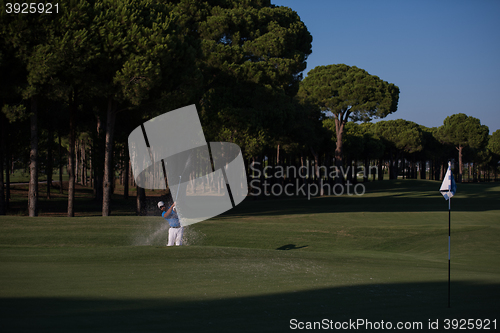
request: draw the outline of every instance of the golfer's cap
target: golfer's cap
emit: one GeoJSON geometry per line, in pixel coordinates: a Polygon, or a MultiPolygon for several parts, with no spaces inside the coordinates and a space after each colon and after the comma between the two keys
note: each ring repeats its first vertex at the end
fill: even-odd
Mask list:
{"type": "Polygon", "coordinates": [[[158,207],[160,210],[162,206],[165,206],[165,203],[163,201],[159,201],[161,202],[158,202],[158,207]]]}

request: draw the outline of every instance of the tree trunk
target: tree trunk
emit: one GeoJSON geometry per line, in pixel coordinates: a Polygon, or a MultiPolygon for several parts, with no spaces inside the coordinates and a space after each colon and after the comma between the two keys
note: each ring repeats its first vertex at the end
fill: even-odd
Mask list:
{"type": "Polygon", "coordinates": [[[263,198],[267,197],[266,196],[266,187],[264,183],[266,182],[266,186],[267,184],[267,180],[264,174],[264,170],[265,166],[264,165],[265,161],[264,156],[259,156],[259,160],[260,162],[259,166],[260,176],[261,174],[260,183],[261,193],[260,197],[263,198]]]}
{"type": "Polygon", "coordinates": [[[86,144],[85,140],[82,140],[81,152],[82,160],[82,185],[87,186],[87,159],[86,148],[86,144]]]}
{"type": "Polygon", "coordinates": [[[420,163],[420,168],[421,166],[420,173],[420,177],[423,181],[424,180],[427,178],[426,173],[426,160],[424,159],[422,159],[420,163]]]}
{"type": "Polygon", "coordinates": [[[363,182],[364,183],[368,182],[368,177],[370,172],[370,162],[368,157],[365,157],[364,162],[363,182]]]}
{"type": "Polygon", "coordinates": [[[6,156],[7,166],[6,164],[5,181],[5,206],[6,210],[8,210],[10,206],[10,174],[9,170],[12,170],[12,174],[14,165],[11,152],[8,145],[9,141],[8,135],[7,138],[7,143],[5,152],[6,156]]]}
{"type": "Polygon", "coordinates": [[[469,172],[468,171],[469,177],[468,175],[467,180],[470,184],[470,181],[472,177],[472,171],[471,164],[470,161],[467,165],[469,166],[467,168],[469,172]]]}
{"type": "Polygon", "coordinates": [[[63,181],[62,177],[63,171],[63,166],[62,151],[61,136],[60,132],[58,132],[59,150],[59,182],[60,188],[59,193],[62,194],[63,194],[63,181]]]}
{"type": "MultiPolygon", "coordinates": [[[[377,172],[372,173],[372,181],[375,181],[376,180],[376,176],[377,176],[379,171],[381,170],[378,169],[378,165],[377,167],[377,172]]],[[[373,161],[376,162],[376,160],[373,161]]]]}
{"type": "Polygon", "coordinates": [[[460,183],[462,182],[463,168],[463,164],[462,160],[463,154],[463,146],[460,145],[457,149],[458,149],[459,155],[459,173],[457,181],[460,183]]]}
{"type": "Polygon", "coordinates": [[[400,161],[404,160],[401,157],[401,153],[396,153],[396,157],[394,163],[394,167],[393,171],[394,171],[393,179],[397,180],[399,176],[400,170],[400,161]]]}
{"type": "Polygon", "coordinates": [[[280,165],[280,146],[278,143],[277,148],[277,154],[276,161],[276,165],[280,165]]]}
{"type": "Polygon", "coordinates": [[[343,171],[343,134],[345,123],[342,118],[342,113],[341,113],[335,117],[336,135],[337,140],[336,144],[335,155],[335,165],[336,165],[339,177],[338,176],[335,183],[342,183],[344,182],[342,169],[343,171]]]}
{"type": "Polygon", "coordinates": [[[352,182],[352,160],[349,154],[346,154],[344,161],[345,169],[345,174],[346,178],[345,180],[350,182],[351,184],[352,182]]]}
{"type": "Polygon", "coordinates": [[[357,184],[358,182],[357,176],[358,170],[357,172],[358,168],[358,160],[356,157],[354,160],[354,164],[352,168],[353,168],[353,184],[357,184]]]}
{"type": "Polygon", "coordinates": [[[95,200],[101,202],[103,199],[103,163],[104,163],[102,154],[103,146],[102,148],[104,128],[102,118],[100,115],[97,115],[97,137],[94,143],[93,148],[93,153],[94,181],[94,190],[95,200]]]}
{"type": "MultiPolygon", "coordinates": [[[[1,139],[0,148],[0,215],[6,215],[6,202],[4,193],[4,163],[7,159],[6,148],[6,125],[5,127],[6,120],[4,114],[0,111],[0,124],[1,134],[0,141],[1,139]]],[[[8,174],[9,172],[8,167],[6,167],[7,172],[5,173],[8,174]]]]}
{"type": "Polygon", "coordinates": [[[325,157],[326,163],[326,171],[327,169],[326,176],[326,183],[330,185],[330,188],[333,184],[332,183],[332,180],[330,176],[331,164],[330,165],[331,157],[329,152],[327,152],[325,157]]]}
{"type": "Polygon", "coordinates": [[[69,184],[68,185],[68,208],[67,213],[68,217],[74,217],[74,210],[75,188],[75,134],[76,130],[75,128],[76,98],[76,92],[73,92],[72,100],[70,106],[69,113],[70,111],[69,130],[70,131],[69,138],[68,165],[69,184]]]}
{"type": "Polygon", "coordinates": [[[429,159],[428,161],[429,165],[429,180],[434,180],[433,175],[434,164],[434,160],[433,159],[429,159]]]}
{"type": "Polygon", "coordinates": [[[310,155],[307,155],[306,159],[306,163],[308,174],[307,178],[308,180],[308,184],[310,184],[314,182],[316,178],[315,176],[314,161],[313,163],[314,157],[314,155],[312,159],[310,155]]]}
{"type": "MultiPolygon", "coordinates": [[[[405,159],[403,158],[400,164],[400,160],[397,161],[398,167],[399,165],[399,170],[403,171],[402,172],[402,179],[406,179],[408,177],[405,177],[406,166],[405,159]]],[[[399,173],[398,171],[398,175],[399,177],[399,173]]]]}
{"type": "Polygon", "coordinates": [[[28,204],[28,211],[30,217],[34,217],[38,215],[38,119],[37,121],[38,113],[38,101],[36,96],[31,98],[31,109],[30,126],[31,138],[30,143],[31,147],[30,152],[30,179],[29,183],[28,204]]]}
{"type": "Polygon", "coordinates": [[[47,199],[51,199],[51,195],[50,190],[52,186],[53,163],[53,153],[52,155],[53,147],[53,131],[50,125],[49,126],[48,132],[47,155],[47,165],[46,169],[47,183],[47,188],[46,197],[47,199]]]}
{"type": "MultiPolygon", "coordinates": [[[[256,179],[256,174],[254,170],[255,169],[258,158],[257,156],[252,156],[252,161],[250,165],[251,166],[250,170],[248,174],[249,180],[248,182],[249,186],[251,185],[250,189],[253,200],[257,200],[256,190],[253,189],[257,187],[253,187],[253,180],[256,179]]],[[[196,192],[195,184],[194,182],[195,176],[194,171],[192,176],[193,182],[193,194],[197,193],[196,192]]]]}
{"type": "Polygon", "coordinates": [[[105,162],[104,166],[103,189],[103,193],[102,216],[109,216],[111,213],[111,206],[110,208],[112,189],[114,180],[113,169],[113,143],[114,133],[116,114],[116,104],[111,97],[108,100],[108,105],[106,126],[105,147],[105,162]]]}
{"type": "Polygon", "coordinates": [[[93,151],[94,151],[93,143],[89,141],[90,145],[89,164],[88,168],[89,170],[90,175],[89,180],[89,184],[91,188],[94,188],[94,182],[93,161],[94,155],[93,151]]]}
{"type": "Polygon", "coordinates": [[[394,174],[395,174],[394,170],[395,166],[395,162],[392,150],[392,147],[390,150],[390,158],[388,171],[389,177],[390,180],[394,179],[394,174]]]}
{"type": "MultiPolygon", "coordinates": [[[[78,139],[76,140],[75,141],[75,183],[79,184],[80,168],[80,163],[81,159],[80,152],[80,140],[78,139]]],[[[80,184],[81,182],[81,177],[80,179],[80,184]]]]}
{"type": "MultiPolygon", "coordinates": [[[[123,183],[124,189],[124,199],[127,200],[128,200],[129,196],[129,176],[130,162],[129,162],[125,164],[124,177],[123,183]]],[[[124,153],[127,154],[127,153],[128,152],[124,153]]]]}
{"type": "Polygon", "coordinates": [[[383,165],[383,161],[381,157],[378,161],[378,181],[383,181],[384,175],[383,165]]]}
{"type": "Polygon", "coordinates": [[[266,178],[268,181],[268,188],[271,189],[275,181],[274,176],[273,176],[275,171],[276,155],[275,156],[270,148],[268,156],[268,163],[266,171],[266,178]]]}
{"type": "Polygon", "coordinates": [[[145,193],[145,189],[138,186],[136,186],[136,191],[137,195],[136,200],[136,213],[138,216],[145,215],[146,210],[145,207],[146,197],[145,193]]]}
{"type": "Polygon", "coordinates": [[[319,166],[319,154],[312,148],[311,147],[311,151],[313,155],[315,164],[315,169],[314,169],[317,185],[319,187],[320,191],[320,196],[323,196],[324,194],[324,190],[322,185],[321,187],[321,180],[319,166]]]}
{"type": "Polygon", "coordinates": [[[301,185],[304,185],[306,181],[306,172],[308,171],[303,171],[304,169],[304,155],[302,151],[301,153],[300,160],[300,164],[301,164],[299,168],[299,176],[301,180],[301,182],[300,180],[301,185]]]}
{"type": "Polygon", "coordinates": [[[477,174],[476,169],[477,169],[475,161],[473,161],[472,172],[473,178],[473,182],[477,182],[477,174]]]}

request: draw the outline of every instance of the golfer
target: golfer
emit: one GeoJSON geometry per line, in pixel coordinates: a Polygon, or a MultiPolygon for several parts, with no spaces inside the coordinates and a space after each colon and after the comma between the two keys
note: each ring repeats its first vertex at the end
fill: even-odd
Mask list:
{"type": "Polygon", "coordinates": [[[165,202],[161,201],[157,203],[159,208],[162,212],[162,217],[166,219],[170,225],[168,236],[168,242],[167,246],[173,246],[174,244],[178,246],[182,245],[183,230],[184,228],[180,223],[177,213],[174,209],[176,203],[174,202],[170,208],[166,209],[165,202]]]}

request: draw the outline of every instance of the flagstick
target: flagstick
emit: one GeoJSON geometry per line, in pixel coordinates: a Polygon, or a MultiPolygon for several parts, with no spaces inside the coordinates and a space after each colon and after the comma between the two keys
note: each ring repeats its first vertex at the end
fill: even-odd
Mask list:
{"type": "Polygon", "coordinates": [[[451,307],[450,302],[450,288],[451,290],[450,284],[451,286],[450,279],[450,273],[451,263],[450,265],[451,259],[451,198],[448,199],[449,203],[449,247],[448,266],[448,308],[450,308],[451,307]]]}
{"type": "Polygon", "coordinates": [[[456,189],[456,185],[453,177],[453,173],[451,171],[451,160],[448,163],[448,169],[444,178],[441,186],[440,191],[444,198],[449,201],[449,228],[448,237],[448,308],[452,307],[451,306],[450,296],[451,292],[451,197],[455,195],[456,189]]]}

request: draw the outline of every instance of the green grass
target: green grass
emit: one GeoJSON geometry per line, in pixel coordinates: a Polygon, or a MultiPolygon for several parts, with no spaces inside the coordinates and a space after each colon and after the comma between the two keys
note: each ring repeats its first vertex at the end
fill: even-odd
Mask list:
{"type": "Polygon", "coordinates": [[[396,323],[400,321],[421,322],[425,332],[429,321],[439,320],[442,332],[445,318],[455,319],[486,318],[499,320],[500,272],[500,211],[498,205],[500,190],[498,184],[459,184],[457,195],[452,200],[452,308],[447,307],[448,204],[438,192],[439,181],[405,181],[369,182],[365,196],[324,197],[308,200],[303,198],[247,199],[239,206],[223,215],[188,227],[186,233],[189,246],[165,248],[166,232],[159,232],[161,217],[112,216],[107,218],[92,216],[74,218],[5,216],[0,218],[0,321],[3,332],[283,332],[290,331],[290,320],[319,321],[326,318],[338,322],[361,319],[396,323]]]}
{"type": "MultiPolygon", "coordinates": [[[[13,173],[10,176],[10,182],[15,183],[25,183],[29,182],[30,176],[29,171],[21,169],[15,169],[13,173]]],[[[57,181],[59,181],[59,171],[56,167],[52,175],[52,180],[56,182],[57,181]]],[[[39,172],[38,177],[39,181],[45,181],[47,180],[47,176],[44,172],[39,172]]],[[[63,168],[63,181],[68,181],[69,177],[66,171],[66,168],[63,168]]],[[[4,180],[5,182],[5,177],[4,180]]]]}

